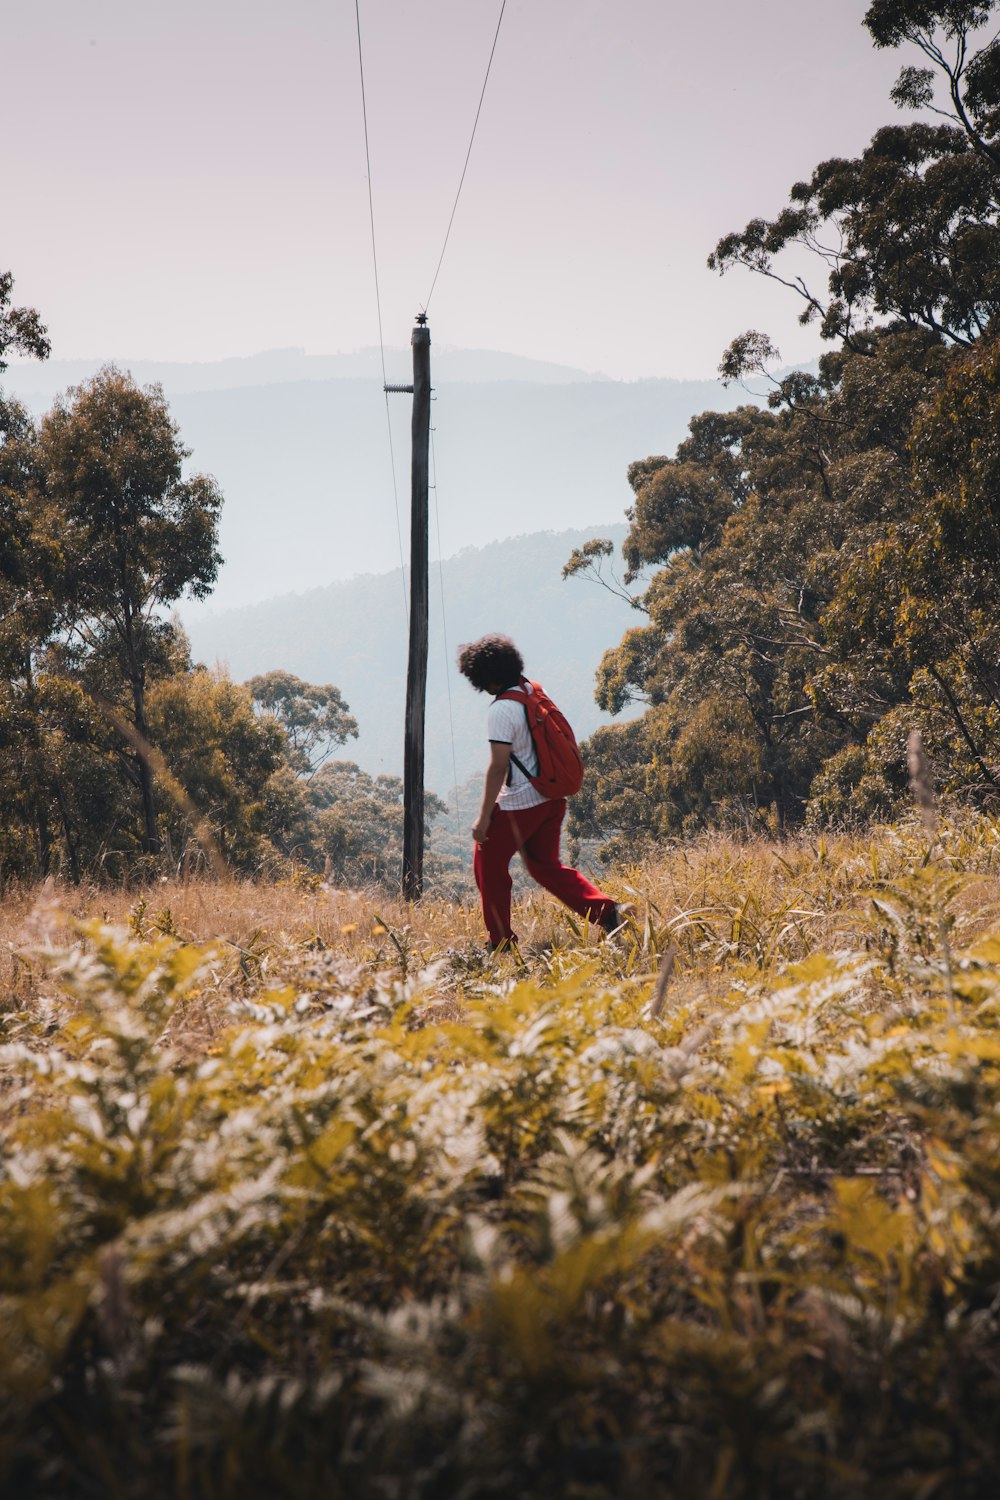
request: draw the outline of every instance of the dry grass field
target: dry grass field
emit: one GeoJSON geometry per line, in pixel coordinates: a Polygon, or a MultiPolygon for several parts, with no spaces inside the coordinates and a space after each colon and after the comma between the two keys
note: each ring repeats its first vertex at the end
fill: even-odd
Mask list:
{"type": "MultiPolygon", "coordinates": [[[[274,884],[164,879],[142,890],[62,886],[7,890],[0,905],[0,1007],[9,1010],[30,1006],[46,995],[45,968],[32,957],[35,947],[72,941],[76,923],[98,920],[141,937],[165,935],[217,949],[213,983],[204,990],[202,1013],[206,1029],[224,1026],[230,999],[263,988],[322,981],[323,969],[348,963],[373,971],[398,968],[413,975],[438,965],[430,993],[460,1007],[464,997],[497,969],[508,976],[545,972],[555,955],[590,954],[608,973],[652,983],[669,946],[678,948],[672,983],[718,990],[721,976],[753,975],[815,952],[856,945],[873,919],[872,899],[927,862],[927,835],[915,824],[858,836],[742,841],[715,835],[667,850],[654,859],[600,876],[627,914],[627,926],[611,946],[539,890],[515,903],[515,923],[521,935],[521,960],[486,960],[481,919],[473,900],[460,904],[429,898],[411,906],[380,890],[335,890],[309,879],[274,884]]],[[[946,826],[932,858],[948,881],[947,906],[956,941],[967,944],[1000,924],[1000,827],[988,822],[960,820],[946,826]]]]}
{"type": "Polygon", "coordinates": [[[653,1496],[988,1497],[1000,1489],[1000,883],[1000,829],[991,820],[959,817],[930,837],[918,823],[855,837],[747,843],[709,836],[601,878],[629,915],[612,940],[582,927],[541,893],[520,901],[521,954],[487,957],[477,910],[430,899],[412,908],[377,892],[334,891],[304,883],[160,882],[145,890],[7,890],[0,911],[0,1490],[20,1496],[184,1500],[505,1496],[599,1500],[653,1496]]]}

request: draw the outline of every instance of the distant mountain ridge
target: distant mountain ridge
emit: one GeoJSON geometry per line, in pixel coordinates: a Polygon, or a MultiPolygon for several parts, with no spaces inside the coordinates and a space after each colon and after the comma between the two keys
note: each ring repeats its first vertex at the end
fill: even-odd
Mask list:
{"type": "MultiPolygon", "coordinates": [[[[512,635],[522,649],[528,673],[543,681],[583,738],[608,719],[594,704],[594,675],[603,652],[643,618],[626,603],[586,578],[561,579],[561,568],[572,550],[595,534],[609,535],[619,548],[627,529],[621,525],[529,535],[466,550],[432,568],[426,747],[426,784],[444,796],[485,765],[485,698],[475,693],[456,671],[457,645],[496,629],[512,635]],[[447,617],[447,638],[442,621],[442,587],[447,617]]],[[[221,661],[237,681],[279,667],[315,683],[333,682],[341,689],[360,725],[361,735],[338,753],[373,773],[401,774],[408,627],[400,571],[370,575],[211,616],[185,618],[196,658],[210,664],[221,661]]]]}
{"type": "MultiPolygon", "coordinates": [[[[387,441],[386,400],[377,383],[335,379],[177,395],[170,404],[185,441],[193,450],[191,465],[215,474],[226,498],[219,539],[226,562],[214,597],[218,606],[235,607],[290,591],[316,587],[365,572],[386,572],[408,557],[410,401],[406,396],[389,396],[396,484],[387,441]]],[[[446,555],[509,536],[619,521],[633,497],[625,476],[630,461],[674,451],[692,415],[707,408],[730,409],[748,397],[712,382],[676,385],[672,382],[535,384],[518,381],[442,383],[435,371],[435,399],[432,405],[432,549],[446,555]]]]}
{"type": "MultiPolygon", "coordinates": [[[[138,384],[161,383],[167,396],[314,380],[359,379],[382,382],[381,351],[376,347],[329,355],[308,355],[303,348],[292,347],[214,361],[167,361],[120,357],[12,362],[0,384],[35,409],[45,409],[60,392],[86,379],[107,363],[131,371],[138,384]]],[[[539,384],[560,384],[610,380],[603,374],[499,351],[451,349],[445,346],[434,348],[435,381],[442,383],[516,380],[539,384]]],[[[393,346],[384,350],[389,380],[402,382],[413,371],[410,348],[393,346]]]]}
{"type": "MultiPolygon", "coordinates": [[[[315,588],[364,573],[387,573],[408,556],[410,402],[404,395],[388,397],[393,447],[390,455],[379,351],[339,356],[308,356],[293,350],[197,366],[138,361],[128,363],[138,381],[161,380],[185,444],[193,451],[189,468],[214,474],[225,497],[219,540],[225,560],[213,599],[213,608],[236,608],[296,590],[315,588]]],[[[715,381],[614,381],[513,355],[432,348],[434,508],[431,549],[450,556],[466,546],[483,547],[499,538],[620,520],[632,498],[625,474],[630,461],[674,451],[693,415],[708,408],[724,410],[757,398],[715,381]]],[[[56,391],[94,371],[97,361],[11,366],[0,383],[40,413],[56,391]]],[[[409,350],[386,351],[390,381],[408,382],[409,350]]]]}

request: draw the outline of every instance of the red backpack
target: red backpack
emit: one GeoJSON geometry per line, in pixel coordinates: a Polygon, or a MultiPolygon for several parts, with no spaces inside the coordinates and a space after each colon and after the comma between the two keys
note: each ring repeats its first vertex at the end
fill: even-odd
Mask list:
{"type": "Polygon", "coordinates": [[[573,732],[566,718],[537,682],[531,681],[531,694],[520,688],[508,689],[495,701],[510,700],[522,703],[539,770],[532,776],[522,762],[512,755],[513,761],[536,789],[550,800],[572,796],[579,790],[583,777],[583,761],[573,732]]]}

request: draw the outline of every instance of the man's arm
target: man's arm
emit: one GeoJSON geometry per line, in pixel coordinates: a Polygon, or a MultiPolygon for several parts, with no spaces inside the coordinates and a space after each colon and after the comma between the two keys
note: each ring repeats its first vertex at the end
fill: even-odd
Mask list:
{"type": "Polygon", "coordinates": [[[491,760],[485,776],[482,801],[479,813],[472,830],[475,842],[481,844],[486,842],[490,820],[498,796],[506,781],[511,757],[511,744],[491,741],[491,760]]]}

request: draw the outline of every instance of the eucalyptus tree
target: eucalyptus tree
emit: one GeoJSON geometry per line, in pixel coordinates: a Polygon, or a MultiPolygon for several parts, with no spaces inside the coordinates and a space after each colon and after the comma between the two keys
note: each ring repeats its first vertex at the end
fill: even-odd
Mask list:
{"type": "MultiPolygon", "coordinates": [[[[17,402],[0,394],[0,865],[26,874],[26,846],[35,840],[40,868],[48,872],[53,836],[48,812],[49,788],[34,667],[34,652],[51,630],[54,616],[51,588],[52,544],[38,525],[33,503],[38,477],[36,429],[25,409],[17,402]]],[[[10,353],[43,359],[50,354],[50,342],[37,310],[12,305],[14,278],[9,271],[0,273],[0,372],[6,370],[10,353]]]]}
{"type": "Polygon", "coordinates": [[[159,386],[140,388],[128,374],[109,366],[59,400],[41,423],[38,442],[48,505],[58,518],[60,556],[58,590],[68,660],[120,727],[129,746],[122,759],[141,799],[144,850],[155,854],[160,848],[150,757],[146,694],[151,672],[171,670],[172,627],[163,612],[185,594],[198,599],[209,594],[218,572],[217,527],[223,498],[214,480],[202,474],[184,477],[185,450],[159,386]]]}
{"type": "Polygon", "coordinates": [[[983,32],[999,6],[970,0],[874,0],[864,20],[876,46],[891,49],[907,43],[921,52],[924,66],[904,65],[891,95],[898,108],[921,111],[919,120],[882,127],[859,158],[829,158],[790,190],[788,205],[772,219],[754,218],[741,230],[722,237],[709,259],[709,266],[723,273],[738,265],[788,286],[802,300],[802,322],[818,321],[823,336],[864,352],[867,332],[877,323],[898,323],[930,331],[950,343],[969,346],[982,336],[1000,309],[1000,51],[995,35],[983,32]],[[781,254],[792,246],[809,251],[817,265],[819,281],[787,265],[781,254]]]}
{"type": "Polygon", "coordinates": [[[274,717],[287,736],[289,763],[299,776],[312,777],[328,759],[335,749],[343,745],[349,737],[358,737],[358,727],[339,689],[332,684],[319,685],[306,682],[286,670],[277,669],[250,678],[245,685],[259,711],[274,717]]]}
{"type": "Polygon", "coordinates": [[[12,352],[40,359],[46,359],[52,350],[47,331],[35,309],[12,306],[14,279],[10,271],[0,273],[0,372],[7,368],[7,355],[12,352]]]}
{"type": "MultiPolygon", "coordinates": [[[[879,130],[859,158],[823,161],[773,220],[759,218],[719,242],[708,263],[723,273],[739,265],[789,286],[831,346],[814,372],[766,376],[778,353],[755,329],[734,340],[721,365],[724,380],[764,375],[772,381],[767,407],[701,415],[674,457],[649,457],[628,469],[635,497],[624,552],[630,579],[649,566],[658,568],[640,603],[647,616],[605,657],[598,675],[598,702],[614,713],[632,699],[648,705],[642,720],[600,730],[588,747],[591,780],[573,809],[577,833],[626,841],[675,834],[705,822],[798,821],[818,796],[826,810],[842,811],[861,777],[871,811],[889,812],[893,795],[905,787],[905,722],[925,722],[949,787],[992,796],[1000,778],[1000,688],[994,603],[1000,582],[994,454],[1000,449],[993,342],[1000,311],[1000,44],[984,28],[1000,7],[966,0],[874,0],[864,20],[877,46],[918,48],[921,66],[903,66],[892,99],[920,117],[879,130]],[[818,276],[786,265],[791,247],[811,251],[818,276]]],[[[575,554],[566,571],[579,572],[602,553],[594,543],[590,555],[575,554]]]]}

